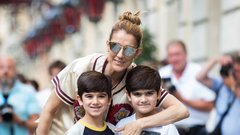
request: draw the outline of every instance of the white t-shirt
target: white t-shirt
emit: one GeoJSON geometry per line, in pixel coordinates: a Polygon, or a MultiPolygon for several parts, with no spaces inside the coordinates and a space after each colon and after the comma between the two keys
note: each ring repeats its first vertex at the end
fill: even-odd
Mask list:
{"type": "MultiPolygon", "coordinates": [[[[172,85],[173,83],[182,97],[189,100],[201,99],[207,101],[213,101],[215,98],[215,93],[211,90],[196,80],[196,76],[201,69],[200,65],[199,65],[195,63],[188,62],[184,71],[182,75],[178,80],[172,71],[172,66],[168,65],[160,69],[159,71],[162,78],[171,78],[172,85]]],[[[207,121],[210,112],[206,112],[195,109],[187,105],[190,115],[189,117],[176,123],[176,125],[180,125],[184,127],[191,127],[195,125],[204,125],[207,121]]]]}
{"type": "MultiPolygon", "coordinates": [[[[147,134],[152,135],[179,135],[179,134],[176,128],[173,124],[168,124],[170,125],[160,126],[159,126],[151,128],[143,129],[142,133],[140,134],[143,135],[149,135],[147,134]]],[[[122,127],[131,122],[136,121],[136,114],[134,114],[130,116],[119,121],[116,126],[117,128],[122,127]]]]}

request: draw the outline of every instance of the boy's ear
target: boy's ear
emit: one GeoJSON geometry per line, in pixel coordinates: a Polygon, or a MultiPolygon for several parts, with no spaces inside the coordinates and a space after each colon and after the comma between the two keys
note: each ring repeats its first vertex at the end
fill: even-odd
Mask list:
{"type": "Polygon", "coordinates": [[[131,96],[127,91],[126,93],[129,101],[131,102],[131,96]]]}
{"type": "Polygon", "coordinates": [[[110,106],[112,101],[112,98],[110,97],[108,102],[108,106],[110,106]]]}
{"type": "Polygon", "coordinates": [[[78,102],[80,106],[83,106],[82,100],[80,96],[78,94],[76,97],[78,102]]]}

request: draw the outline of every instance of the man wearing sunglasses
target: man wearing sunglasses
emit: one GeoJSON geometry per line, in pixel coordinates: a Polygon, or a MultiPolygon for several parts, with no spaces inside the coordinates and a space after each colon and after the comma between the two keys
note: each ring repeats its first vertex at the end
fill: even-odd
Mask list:
{"type": "MultiPolygon", "coordinates": [[[[112,102],[106,114],[106,121],[116,124],[121,118],[126,117],[132,114],[133,110],[127,99],[126,93],[125,82],[127,72],[132,69],[135,65],[133,62],[142,52],[140,46],[142,38],[142,31],[140,27],[141,21],[139,17],[139,13],[133,14],[130,12],[125,12],[119,17],[119,21],[114,25],[110,34],[109,39],[106,43],[108,52],[108,55],[100,54],[94,54],[81,58],[75,60],[59,73],[52,81],[56,89],[51,95],[40,117],[40,122],[38,127],[37,134],[41,135],[50,134],[62,134],[74,124],[74,113],[72,107],[74,105],[75,116],[78,120],[84,115],[84,111],[82,107],[78,105],[75,101],[77,87],[76,83],[77,79],[83,72],[92,70],[100,72],[111,77],[112,81],[112,102]]],[[[149,117],[144,118],[128,124],[124,127],[116,131],[122,131],[123,134],[136,135],[140,134],[143,128],[148,127],[154,127],[157,125],[165,125],[182,119],[188,116],[188,112],[185,106],[174,97],[169,94],[164,90],[160,90],[162,95],[159,101],[159,105],[165,110],[149,117]]]]}

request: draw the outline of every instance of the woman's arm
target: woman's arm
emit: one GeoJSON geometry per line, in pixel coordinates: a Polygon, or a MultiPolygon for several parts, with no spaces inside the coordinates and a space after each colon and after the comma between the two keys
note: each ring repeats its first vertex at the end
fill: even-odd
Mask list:
{"type": "Polygon", "coordinates": [[[57,111],[62,105],[63,103],[58,97],[54,91],[53,91],[50,96],[47,102],[42,111],[40,116],[40,120],[37,128],[37,135],[48,135],[49,133],[50,128],[52,123],[53,117],[54,115],[57,111]]]}
{"type": "Polygon", "coordinates": [[[189,115],[189,113],[186,107],[180,101],[170,94],[164,99],[162,106],[165,109],[156,114],[146,117],[139,119],[134,122],[130,123],[126,125],[122,128],[118,128],[116,131],[118,132],[121,131],[123,135],[139,135],[144,128],[155,127],[157,126],[170,124],[188,117],[189,115]]]}

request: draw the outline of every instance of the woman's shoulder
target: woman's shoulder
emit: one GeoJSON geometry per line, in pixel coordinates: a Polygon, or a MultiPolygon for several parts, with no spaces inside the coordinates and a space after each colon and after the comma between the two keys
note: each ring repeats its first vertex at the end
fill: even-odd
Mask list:
{"type": "Polygon", "coordinates": [[[94,53],[92,54],[78,58],[74,60],[66,67],[71,68],[74,70],[76,68],[78,71],[79,67],[89,67],[91,64],[92,63],[97,59],[101,57],[103,57],[106,55],[98,53],[94,53]]]}
{"type": "Polygon", "coordinates": [[[72,61],[72,63],[78,63],[80,61],[90,61],[98,58],[102,56],[106,56],[104,54],[100,53],[95,53],[81,57],[78,58],[72,61]]]}

